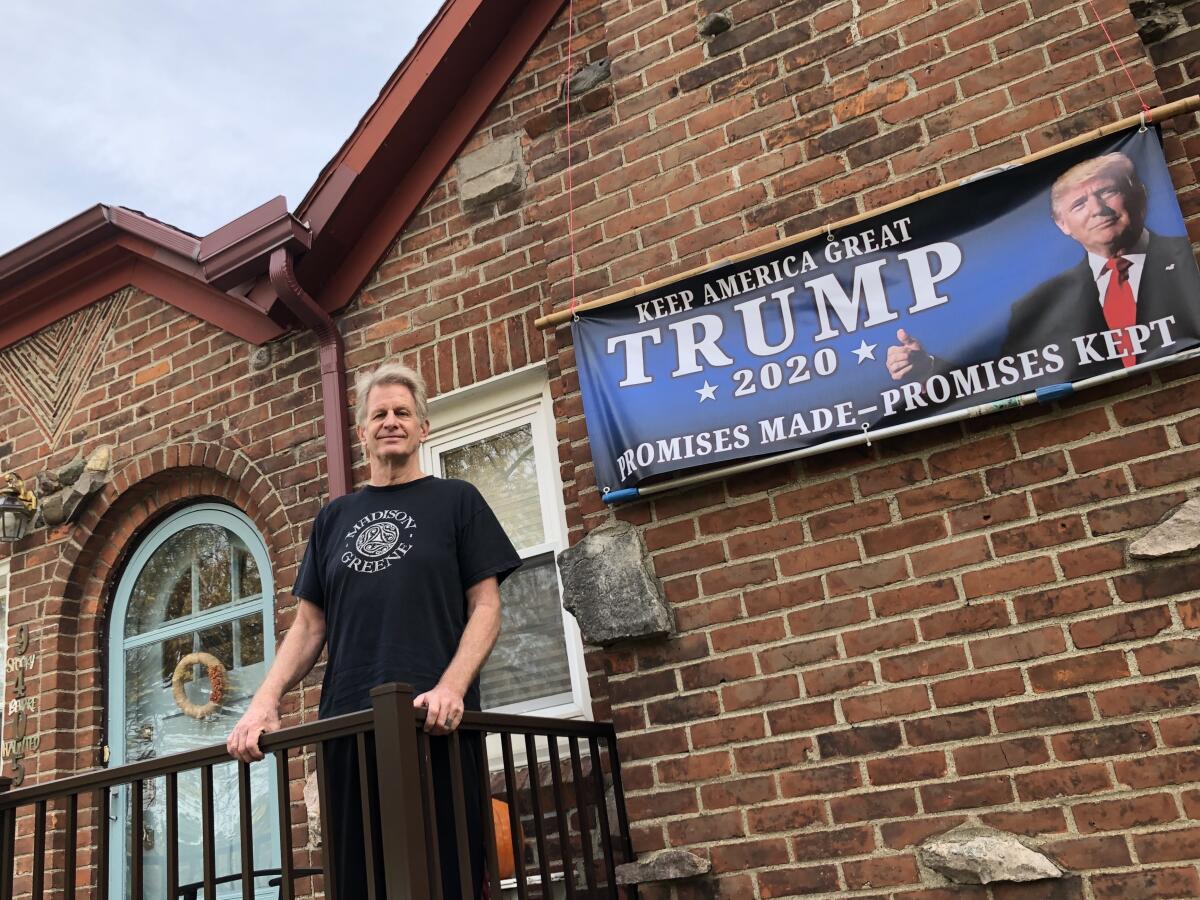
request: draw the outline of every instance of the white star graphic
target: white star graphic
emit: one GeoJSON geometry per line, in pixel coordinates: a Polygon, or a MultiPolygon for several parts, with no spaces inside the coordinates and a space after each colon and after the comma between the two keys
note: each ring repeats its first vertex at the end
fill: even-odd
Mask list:
{"type": "Polygon", "coordinates": [[[867,344],[865,340],[862,340],[858,349],[851,351],[858,357],[858,364],[860,365],[867,359],[875,360],[874,354],[877,344],[867,344]]]}
{"type": "Polygon", "coordinates": [[[716,387],[711,385],[705,380],[704,385],[702,388],[695,391],[700,397],[700,402],[711,399],[711,400],[715,400],[715,395],[716,387]]]}

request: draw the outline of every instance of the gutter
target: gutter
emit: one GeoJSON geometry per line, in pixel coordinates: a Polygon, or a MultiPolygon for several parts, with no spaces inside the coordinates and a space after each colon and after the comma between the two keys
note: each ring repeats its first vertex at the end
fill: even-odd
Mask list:
{"type": "Polygon", "coordinates": [[[279,247],[271,253],[269,264],[270,281],[280,299],[295,317],[318,337],[330,498],[335,499],[348,493],[352,482],[348,433],[347,404],[343,339],[332,318],[301,286],[295,276],[292,253],[285,247],[279,247]]]}

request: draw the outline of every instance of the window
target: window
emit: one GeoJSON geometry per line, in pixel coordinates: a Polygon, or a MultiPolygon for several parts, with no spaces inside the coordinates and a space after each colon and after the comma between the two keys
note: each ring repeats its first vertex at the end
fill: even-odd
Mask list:
{"type": "Polygon", "coordinates": [[[520,554],[523,565],[502,584],[502,633],[481,675],[482,706],[487,711],[581,717],[589,710],[580,636],[573,617],[563,610],[555,555],[565,548],[565,527],[548,389],[543,368],[538,366],[437,398],[431,405],[432,432],[423,449],[425,470],[439,476],[470,481],[481,491],[520,554]]]}
{"type": "MultiPolygon", "coordinates": [[[[109,638],[109,738],[112,764],[116,765],[220,743],[244,711],[273,658],[273,581],[265,546],[250,520],[232,507],[200,503],[170,517],[151,532],[132,555],[116,591],[109,638]],[[184,658],[196,653],[211,654],[225,671],[223,695],[215,710],[201,714],[213,693],[206,662],[188,665],[184,658]]],[[[164,779],[152,779],[145,785],[141,849],[145,871],[145,898],[166,896],[166,816],[164,779]]],[[[179,860],[181,884],[202,878],[200,788],[198,771],[179,776],[179,860]]],[[[277,856],[274,770],[267,762],[250,767],[255,863],[266,869],[277,856]]],[[[128,895],[128,819],[131,800],[127,788],[115,793],[110,895],[121,897],[128,895]]],[[[217,816],[217,877],[241,872],[240,821],[235,814],[217,816]]],[[[214,768],[215,808],[237,810],[237,768],[231,763],[214,768]]],[[[256,883],[259,897],[272,896],[265,877],[256,883]]],[[[214,900],[241,895],[240,889],[229,888],[214,900]]]]}

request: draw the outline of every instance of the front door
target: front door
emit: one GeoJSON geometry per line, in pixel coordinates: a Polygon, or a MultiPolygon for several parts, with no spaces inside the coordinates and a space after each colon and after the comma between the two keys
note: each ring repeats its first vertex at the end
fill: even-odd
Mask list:
{"type": "MultiPolygon", "coordinates": [[[[273,579],[263,543],[249,520],[234,508],[205,503],[187,508],[159,525],[135,551],[116,591],[109,642],[109,736],[112,766],[222,743],[261,683],[273,656],[273,579]]],[[[111,807],[111,897],[127,900],[161,900],[168,897],[166,779],[158,778],[143,783],[141,835],[130,835],[133,792],[127,787],[113,793],[111,807]],[[142,855],[144,896],[133,899],[130,879],[134,854],[142,855]]],[[[213,767],[216,878],[239,876],[242,870],[237,770],[232,762],[213,767]]],[[[177,776],[179,884],[183,887],[203,880],[201,778],[199,770],[177,776]]],[[[279,869],[274,767],[268,759],[251,767],[253,871],[279,869]]],[[[220,886],[213,900],[242,896],[236,878],[220,886]]],[[[265,875],[255,881],[261,897],[273,896],[265,875]]]]}

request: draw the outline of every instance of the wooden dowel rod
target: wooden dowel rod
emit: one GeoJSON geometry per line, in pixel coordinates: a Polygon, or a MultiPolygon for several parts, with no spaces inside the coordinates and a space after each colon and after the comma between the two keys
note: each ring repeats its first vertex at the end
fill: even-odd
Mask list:
{"type": "MultiPolygon", "coordinates": [[[[576,313],[611,305],[636,295],[653,292],[659,288],[735,263],[807,241],[811,239],[890,212],[967,184],[980,176],[976,174],[928,189],[907,198],[822,226],[808,230],[797,235],[632,289],[577,305],[574,311],[576,313]]],[[[1142,120],[1140,114],[1121,119],[1014,161],[1013,166],[1023,165],[1140,124],[1142,120]]],[[[1194,96],[1156,107],[1146,114],[1147,123],[1159,123],[1200,109],[1200,96],[1194,96]]],[[[534,325],[539,329],[546,329],[569,321],[573,314],[569,308],[551,313],[536,320],[534,325]]]]}

